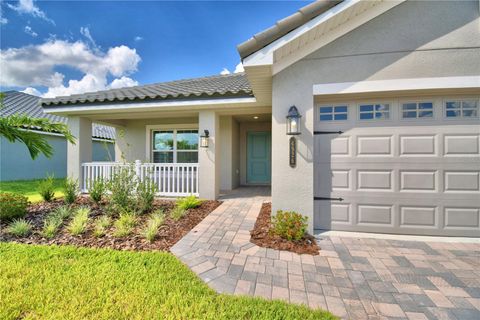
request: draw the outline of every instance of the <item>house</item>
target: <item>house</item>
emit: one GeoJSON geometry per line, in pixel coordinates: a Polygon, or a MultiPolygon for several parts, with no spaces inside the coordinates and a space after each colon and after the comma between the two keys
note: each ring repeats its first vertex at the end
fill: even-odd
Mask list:
{"type": "MultiPolygon", "coordinates": [[[[0,137],[0,181],[39,179],[45,178],[48,174],[53,174],[55,178],[62,178],[66,177],[67,167],[67,143],[65,138],[61,134],[36,131],[39,133],[45,135],[49,144],[54,148],[54,153],[51,158],[47,158],[42,154],[38,156],[35,160],[32,160],[30,154],[24,144],[19,142],[12,143],[3,137],[0,137]]],[[[14,114],[25,114],[32,117],[39,118],[47,118],[56,122],[66,122],[67,118],[59,116],[44,113],[39,103],[39,97],[16,91],[8,91],[4,93],[3,107],[0,111],[0,116],[6,116],[14,114]]],[[[94,124],[92,127],[92,145],[93,149],[92,158],[93,161],[111,161],[115,159],[114,149],[115,129],[104,125],[94,124]]]]}
{"type": "Polygon", "coordinates": [[[125,135],[116,142],[117,158],[122,153],[128,161],[143,160],[144,164],[137,163],[137,174],[148,175],[158,184],[161,195],[198,194],[201,198],[216,199],[220,190],[233,189],[240,185],[271,185],[272,209],[294,210],[309,217],[309,232],[317,229],[404,234],[456,236],[480,236],[480,110],[480,22],[478,1],[319,1],[308,5],[237,47],[246,73],[184,80],[41,100],[46,112],[69,117],[69,125],[80,142],[68,149],[68,173],[88,181],[88,177],[108,174],[108,169],[91,166],[91,121],[101,121],[122,129],[125,135]]]}

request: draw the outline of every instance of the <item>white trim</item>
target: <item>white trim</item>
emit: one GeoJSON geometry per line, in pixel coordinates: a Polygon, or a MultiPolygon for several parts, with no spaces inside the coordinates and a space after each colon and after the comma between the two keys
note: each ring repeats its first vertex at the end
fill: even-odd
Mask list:
{"type": "Polygon", "coordinates": [[[449,77],[427,78],[402,79],[352,82],[341,83],[313,84],[313,95],[317,96],[332,95],[357,94],[362,93],[391,92],[413,91],[424,90],[455,89],[480,89],[480,76],[466,76],[462,77],[449,77]]]}
{"type": "Polygon", "coordinates": [[[475,120],[479,118],[480,118],[480,101],[478,98],[474,97],[463,96],[459,97],[453,97],[446,96],[448,97],[443,98],[441,102],[442,106],[442,118],[445,120],[449,121],[468,120],[475,120]],[[446,115],[447,111],[446,106],[447,102],[462,102],[465,101],[476,101],[477,105],[477,116],[475,117],[464,117],[462,112],[460,117],[447,117],[446,115]]]}
{"type": "Polygon", "coordinates": [[[193,100],[173,101],[155,101],[149,102],[120,104],[116,103],[102,104],[94,104],[85,106],[83,105],[79,105],[67,107],[61,106],[58,107],[54,106],[48,106],[43,108],[44,112],[49,114],[64,113],[69,113],[91,111],[112,110],[119,111],[121,110],[126,111],[140,109],[149,109],[173,107],[192,106],[197,106],[199,107],[204,106],[228,104],[240,104],[255,103],[256,99],[253,97],[247,97],[243,98],[217,99],[193,100]]]}
{"type": "Polygon", "coordinates": [[[93,138],[92,136],[92,141],[106,142],[111,143],[115,143],[115,141],[110,139],[102,138],[93,138]]]}
{"type": "Polygon", "coordinates": [[[152,141],[152,131],[155,130],[184,130],[195,129],[199,130],[199,126],[196,122],[195,124],[167,124],[147,125],[145,126],[146,130],[146,160],[149,162],[153,161],[153,151],[151,147],[152,141]]]}
{"type": "MultiPolygon", "coordinates": [[[[63,134],[61,134],[53,132],[46,132],[44,131],[31,129],[19,128],[20,130],[24,131],[28,131],[33,132],[44,135],[54,136],[61,137],[65,138],[63,134]]],[[[92,140],[95,141],[104,141],[112,143],[115,143],[115,139],[99,138],[92,137],[92,140]]]]}

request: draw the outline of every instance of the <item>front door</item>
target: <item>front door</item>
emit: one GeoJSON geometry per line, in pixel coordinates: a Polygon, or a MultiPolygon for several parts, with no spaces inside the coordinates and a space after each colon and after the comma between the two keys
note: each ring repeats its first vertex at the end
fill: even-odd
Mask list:
{"type": "Polygon", "coordinates": [[[270,184],[271,180],[271,132],[247,132],[247,183],[252,184],[270,184]]]}

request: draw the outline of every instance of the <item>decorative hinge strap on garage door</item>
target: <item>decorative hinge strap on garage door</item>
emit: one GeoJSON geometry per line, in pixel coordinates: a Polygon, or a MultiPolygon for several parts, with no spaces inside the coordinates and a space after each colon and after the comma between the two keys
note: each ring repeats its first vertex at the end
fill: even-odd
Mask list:
{"type": "Polygon", "coordinates": [[[342,198],[338,198],[322,197],[314,197],[314,200],[328,200],[341,201],[345,200],[342,198]]]}
{"type": "Polygon", "coordinates": [[[314,131],[314,135],[318,135],[331,134],[343,134],[343,131],[314,131]]]}

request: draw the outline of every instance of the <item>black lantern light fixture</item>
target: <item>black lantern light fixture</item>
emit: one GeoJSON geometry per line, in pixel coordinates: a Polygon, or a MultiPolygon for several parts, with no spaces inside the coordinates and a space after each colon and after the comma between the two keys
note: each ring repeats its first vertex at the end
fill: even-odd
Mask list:
{"type": "Polygon", "coordinates": [[[300,122],[300,118],[302,117],[295,106],[291,106],[286,117],[287,119],[287,135],[300,135],[301,133],[300,122]]]}
{"type": "Polygon", "coordinates": [[[200,147],[204,148],[208,148],[209,144],[209,132],[208,130],[204,130],[204,134],[200,136],[200,147]]]}

